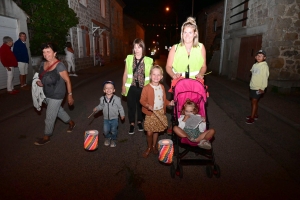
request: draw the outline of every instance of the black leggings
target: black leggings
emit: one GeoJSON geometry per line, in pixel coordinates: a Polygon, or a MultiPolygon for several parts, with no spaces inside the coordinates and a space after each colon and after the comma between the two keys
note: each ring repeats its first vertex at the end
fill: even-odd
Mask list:
{"type": "Polygon", "coordinates": [[[129,89],[127,97],[127,101],[128,113],[129,123],[135,123],[135,116],[137,112],[137,121],[143,122],[142,108],[141,110],[142,107],[140,103],[140,99],[142,90],[142,88],[134,86],[131,86],[129,89]]]}

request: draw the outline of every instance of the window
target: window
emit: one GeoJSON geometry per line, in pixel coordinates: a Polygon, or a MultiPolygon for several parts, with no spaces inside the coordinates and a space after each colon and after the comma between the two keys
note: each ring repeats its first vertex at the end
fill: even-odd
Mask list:
{"type": "Polygon", "coordinates": [[[84,6],[87,7],[87,1],[89,0],[79,0],[79,3],[84,6]]]}
{"type": "Polygon", "coordinates": [[[110,49],[109,40],[109,36],[106,36],[107,48],[107,56],[111,55],[110,54],[110,49]]]}
{"type": "Polygon", "coordinates": [[[217,20],[214,20],[213,29],[214,32],[218,31],[217,30],[217,20]]]}
{"type": "Polygon", "coordinates": [[[90,38],[89,34],[88,29],[87,27],[80,27],[82,28],[77,28],[78,42],[78,57],[81,58],[88,56],[90,56],[90,38]]]}
{"type": "Polygon", "coordinates": [[[101,0],[100,7],[101,15],[104,19],[106,16],[106,2],[105,1],[107,0],[101,0]]]}

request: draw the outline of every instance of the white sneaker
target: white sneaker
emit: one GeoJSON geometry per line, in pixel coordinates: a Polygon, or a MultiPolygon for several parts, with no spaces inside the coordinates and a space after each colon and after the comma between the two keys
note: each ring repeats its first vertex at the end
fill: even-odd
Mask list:
{"type": "Polygon", "coordinates": [[[116,147],[116,144],[114,140],[111,140],[110,143],[110,147],[116,147]]]}
{"type": "Polygon", "coordinates": [[[109,146],[111,143],[111,139],[109,138],[105,138],[104,144],[105,146],[109,146]]]}
{"type": "Polygon", "coordinates": [[[209,141],[205,140],[201,140],[198,144],[199,147],[205,149],[209,150],[210,148],[211,150],[211,143],[209,141]]]}
{"type": "Polygon", "coordinates": [[[78,75],[74,73],[73,76],[75,77],[79,76],[78,75]]]}

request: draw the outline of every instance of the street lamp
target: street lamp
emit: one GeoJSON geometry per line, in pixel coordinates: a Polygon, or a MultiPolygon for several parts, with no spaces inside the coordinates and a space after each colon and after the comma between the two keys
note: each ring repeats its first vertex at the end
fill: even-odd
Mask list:
{"type": "MultiPolygon", "coordinates": [[[[172,11],[176,14],[176,35],[175,38],[177,43],[177,38],[178,24],[178,16],[177,11],[176,13],[173,9],[172,11]]],[[[169,7],[166,7],[166,11],[169,12],[171,11],[169,7]]]]}

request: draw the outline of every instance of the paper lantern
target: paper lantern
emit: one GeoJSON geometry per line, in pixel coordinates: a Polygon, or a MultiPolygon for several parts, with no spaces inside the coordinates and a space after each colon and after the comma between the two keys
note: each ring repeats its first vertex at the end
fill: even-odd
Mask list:
{"type": "Polygon", "coordinates": [[[169,164],[173,162],[173,159],[174,149],[172,140],[168,139],[163,139],[158,142],[159,158],[158,156],[159,161],[163,162],[164,163],[169,164]]]}
{"type": "Polygon", "coordinates": [[[96,130],[87,130],[89,131],[85,131],[84,138],[84,149],[90,151],[96,150],[98,147],[98,131],[96,130]]]}

